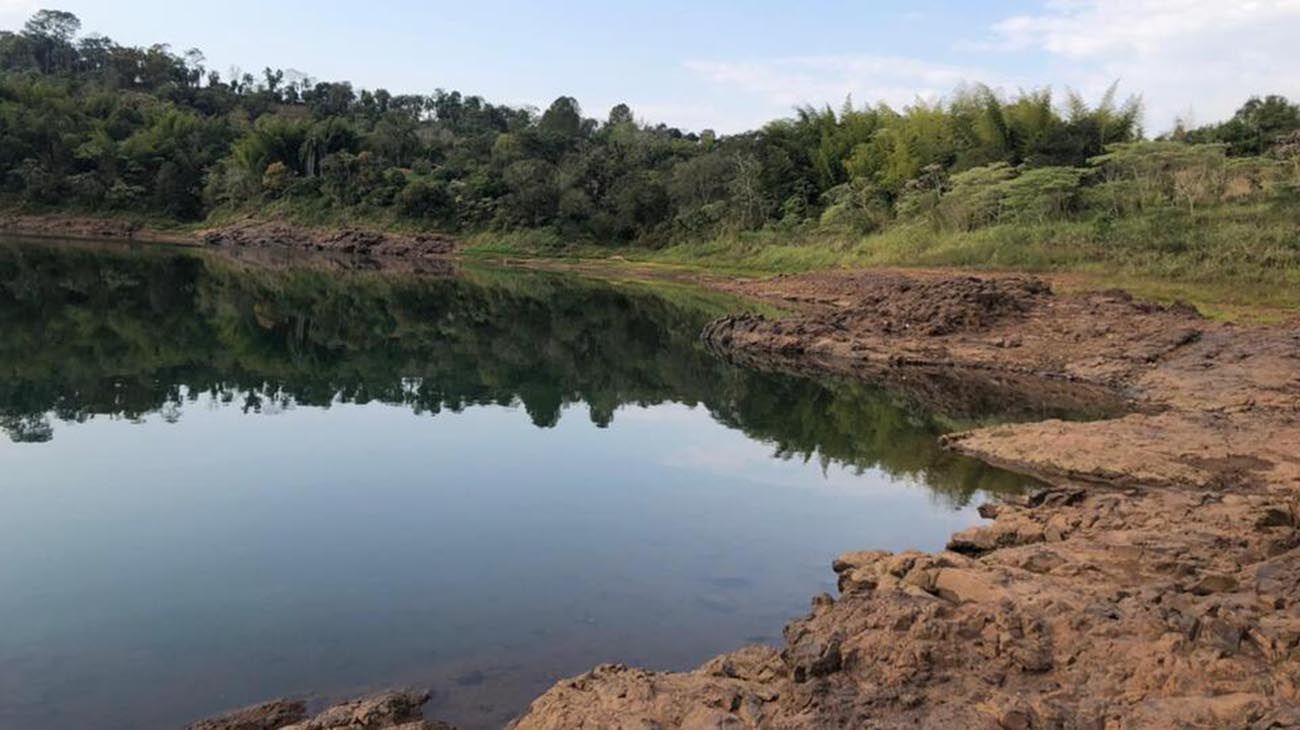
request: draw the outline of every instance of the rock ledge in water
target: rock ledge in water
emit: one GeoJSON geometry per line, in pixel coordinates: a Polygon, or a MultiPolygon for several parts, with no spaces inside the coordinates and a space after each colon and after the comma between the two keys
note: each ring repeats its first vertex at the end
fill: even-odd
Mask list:
{"type": "Polygon", "coordinates": [[[315,716],[308,718],[304,702],[297,700],[278,700],[239,710],[223,716],[199,722],[189,726],[188,730],[456,730],[452,725],[423,719],[422,706],[431,698],[428,692],[408,690],[386,692],[333,705],[315,716]]]}

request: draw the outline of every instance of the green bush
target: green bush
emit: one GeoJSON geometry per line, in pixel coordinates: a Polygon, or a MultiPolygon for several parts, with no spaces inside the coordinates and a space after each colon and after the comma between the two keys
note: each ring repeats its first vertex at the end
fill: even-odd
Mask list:
{"type": "Polygon", "coordinates": [[[1016,177],[1000,183],[1001,201],[1001,221],[1043,222],[1065,218],[1079,208],[1082,181],[1086,170],[1067,167],[1044,167],[1026,170],[1016,177]]]}
{"type": "Polygon", "coordinates": [[[452,212],[452,199],[445,182],[416,177],[410,180],[397,196],[397,205],[402,214],[414,218],[426,220],[439,220],[447,218],[452,212]]]}
{"type": "Polygon", "coordinates": [[[1001,214],[1003,205],[1003,185],[1016,175],[1016,170],[1006,163],[1001,162],[970,169],[952,176],[949,189],[941,195],[935,208],[937,219],[944,227],[960,230],[970,230],[997,222],[1001,214]]]}

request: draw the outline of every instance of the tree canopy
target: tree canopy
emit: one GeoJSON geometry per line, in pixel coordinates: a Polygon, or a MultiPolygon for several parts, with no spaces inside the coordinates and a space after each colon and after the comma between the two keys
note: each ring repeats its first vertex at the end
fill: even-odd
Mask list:
{"type": "MultiPolygon", "coordinates": [[[[335,214],[401,219],[413,225],[449,231],[546,229],[568,239],[651,245],[765,228],[825,227],[863,232],[918,216],[945,225],[967,227],[1019,217],[1070,215],[1098,197],[1080,191],[1117,178],[1098,169],[1120,146],[1142,143],[1140,98],[1120,99],[1114,86],[1094,104],[1072,93],[1058,100],[1048,88],[1004,95],[980,84],[959,88],[947,98],[894,108],[884,103],[803,108],[748,133],[721,135],[642,123],[625,103],[593,118],[570,96],[560,96],[545,110],[497,105],[457,90],[408,95],[315,79],[279,68],[222,77],[195,48],[178,54],[165,44],[132,48],[98,35],[81,35],[76,15],[42,9],[20,30],[0,33],[0,197],[15,203],[198,220],[218,211],[284,208],[307,215],[335,214]],[[1001,192],[972,192],[999,184],[1001,192]]],[[[1208,199],[1212,185],[1191,185],[1213,157],[1294,160],[1300,107],[1279,96],[1253,97],[1227,122],[1171,134],[1168,143],[1207,148],[1192,155],[1167,154],[1169,164],[1191,164],[1180,187],[1208,199]]]]}

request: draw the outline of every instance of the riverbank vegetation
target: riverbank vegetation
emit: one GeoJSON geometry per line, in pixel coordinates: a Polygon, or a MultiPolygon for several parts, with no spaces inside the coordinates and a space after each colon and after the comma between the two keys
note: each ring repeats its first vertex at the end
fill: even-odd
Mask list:
{"type": "Polygon", "coordinates": [[[259,76],[211,71],[197,49],[178,54],[164,45],[129,48],[97,35],[80,35],[80,22],[68,12],[40,11],[20,31],[0,33],[0,200],[22,210],[117,215],[197,225],[254,215],[322,225],[350,222],[457,233],[483,252],[541,255],[582,253],[771,270],[794,270],[841,264],[957,265],[1008,268],[1090,270],[1210,286],[1286,305],[1300,277],[1300,106],[1280,96],[1252,97],[1228,121],[1148,138],[1142,129],[1140,101],[1111,91],[1098,101],[1036,89],[1009,96],[980,85],[959,88],[943,101],[918,101],[902,109],[846,101],[841,109],[807,107],[748,133],[727,135],[644,124],[623,104],[594,119],[571,97],[561,97],[544,110],[503,106],[452,90],[416,95],[364,89],[267,68],[259,76]]]}

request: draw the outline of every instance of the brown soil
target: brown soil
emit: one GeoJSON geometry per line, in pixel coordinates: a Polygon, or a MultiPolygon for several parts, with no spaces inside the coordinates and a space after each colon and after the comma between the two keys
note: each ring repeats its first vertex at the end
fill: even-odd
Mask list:
{"type": "Polygon", "coordinates": [[[831,321],[835,326],[888,334],[914,333],[932,336],[985,330],[1006,317],[1027,312],[1051,291],[1042,280],[1025,277],[1011,277],[995,279],[968,277],[930,281],[900,277],[882,277],[876,286],[865,288],[851,304],[835,314],[831,321]]]}
{"type": "Polygon", "coordinates": [[[317,229],[276,222],[251,221],[208,230],[199,236],[205,244],[229,247],[267,247],[359,255],[395,259],[445,257],[455,253],[456,245],[451,238],[436,234],[405,234],[353,228],[331,229],[317,229]]]}
{"type": "MultiPolygon", "coordinates": [[[[1148,306],[1118,292],[1057,296],[1035,278],[839,272],[725,284],[726,289],[785,302],[802,313],[778,322],[746,314],[715,321],[703,335],[712,348],[752,366],[807,370],[907,381],[923,368],[948,370],[954,383],[1025,376],[1076,399],[1079,384],[1128,403],[1124,415],[1096,422],[1042,421],[955,434],[945,441],[953,449],[1038,476],[1051,486],[1037,493],[982,508],[992,522],[955,535],[944,554],[858,552],[835,561],[841,595],[817,597],[810,615],[786,627],[784,649],[746,648],[686,673],[656,673],[609,664],[555,686],[511,726],[516,730],[572,728],[1300,728],[1300,332],[1296,326],[1250,329],[1208,322],[1187,307],[1148,306]]],[[[965,386],[933,390],[940,399],[970,391],[965,386]]],[[[1026,381],[1011,379],[1008,396],[1026,381]]]]}

